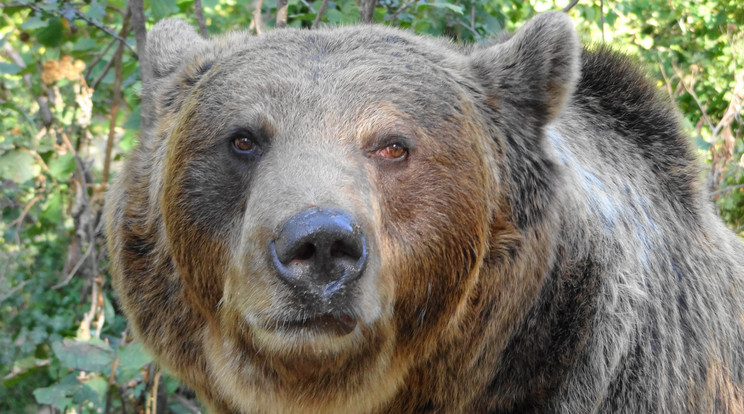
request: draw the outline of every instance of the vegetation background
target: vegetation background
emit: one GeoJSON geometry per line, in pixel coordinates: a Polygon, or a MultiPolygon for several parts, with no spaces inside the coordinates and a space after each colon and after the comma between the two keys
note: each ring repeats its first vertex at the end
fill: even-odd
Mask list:
{"type": "MultiPolygon", "coordinates": [[[[166,373],[158,370],[137,343],[132,343],[109,283],[101,217],[104,193],[123,156],[136,144],[141,121],[147,122],[148,102],[142,102],[139,54],[148,28],[164,17],[177,16],[199,27],[205,36],[242,28],[260,33],[282,25],[306,28],[364,22],[393,25],[424,35],[447,36],[459,42],[486,42],[503,30],[514,30],[535,13],[566,8],[569,0],[357,0],[255,0],[250,4],[234,0],[117,0],[109,1],[2,0],[0,23],[0,376],[0,413],[89,412],[121,413],[198,412],[199,407],[192,394],[166,373]]],[[[608,43],[638,59],[665,94],[681,108],[683,122],[707,166],[705,179],[720,215],[736,233],[744,237],[744,141],[742,111],[744,99],[744,2],[737,0],[649,0],[581,0],[569,12],[586,42],[608,43]]]]}

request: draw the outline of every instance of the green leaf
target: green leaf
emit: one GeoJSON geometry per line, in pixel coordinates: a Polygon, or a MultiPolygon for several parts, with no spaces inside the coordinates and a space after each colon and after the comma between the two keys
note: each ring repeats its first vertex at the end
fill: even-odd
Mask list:
{"type": "Polygon", "coordinates": [[[88,371],[102,371],[109,367],[114,358],[114,351],[106,344],[99,340],[82,341],[66,339],[61,342],[54,342],[52,346],[54,353],[63,365],[72,369],[88,371]]]}
{"type": "Polygon", "coordinates": [[[62,215],[62,201],[63,199],[62,194],[61,187],[56,187],[55,190],[50,197],[48,197],[44,204],[42,208],[42,217],[48,221],[52,223],[61,221],[62,215]]]}
{"type": "Polygon", "coordinates": [[[339,23],[344,17],[343,13],[335,9],[330,9],[326,11],[325,16],[327,18],[330,25],[335,25],[339,23]]]}
{"type": "Polygon", "coordinates": [[[96,379],[89,381],[78,388],[73,395],[73,402],[78,403],[82,403],[87,401],[91,402],[95,406],[101,405],[101,399],[102,395],[98,393],[98,389],[95,389],[90,386],[91,382],[95,386],[99,388],[101,387],[100,381],[103,381],[103,393],[105,393],[106,382],[99,377],[96,379]]]}
{"type": "Polygon", "coordinates": [[[23,68],[13,63],[1,62],[0,63],[0,73],[10,75],[15,75],[19,73],[23,68]]]}
{"type": "Polygon", "coordinates": [[[50,172],[51,176],[57,180],[62,181],[66,180],[69,176],[77,167],[74,153],[68,152],[51,160],[48,165],[50,172]]]}
{"type": "Polygon", "coordinates": [[[7,179],[10,179],[17,183],[23,183],[32,179],[37,174],[34,174],[35,160],[29,153],[21,150],[12,150],[0,156],[0,177],[7,179]]]}
{"type": "Polygon", "coordinates": [[[124,129],[133,130],[140,129],[141,121],[141,108],[142,107],[138,106],[133,109],[131,114],[123,126],[124,129]]]}
{"type": "Polygon", "coordinates": [[[712,144],[706,141],[699,135],[695,137],[695,142],[697,147],[702,150],[705,151],[709,151],[712,145],[712,144]]]}
{"type": "Polygon", "coordinates": [[[105,9],[102,5],[95,1],[89,3],[88,11],[85,13],[88,18],[92,20],[98,20],[103,18],[105,14],[105,9]]]}
{"type": "Polygon", "coordinates": [[[138,133],[134,130],[126,130],[121,139],[119,143],[120,148],[124,151],[129,151],[134,148],[137,144],[138,140],[138,133]]]}
{"type": "Polygon", "coordinates": [[[166,17],[173,13],[177,6],[176,0],[150,0],[150,4],[153,16],[156,21],[166,17]]]}
{"type": "Polygon", "coordinates": [[[109,321],[114,321],[114,320],[116,316],[114,308],[107,294],[106,295],[104,291],[103,297],[104,299],[104,315],[105,319],[109,324],[109,321]]]}
{"type": "Polygon", "coordinates": [[[73,400],[67,396],[78,387],[68,383],[62,382],[45,388],[39,388],[33,391],[33,394],[37,402],[42,405],[51,405],[64,412],[65,408],[73,404],[73,400]]]}
{"type": "Polygon", "coordinates": [[[74,51],[86,51],[91,50],[97,48],[97,44],[96,40],[89,38],[81,37],[74,43],[73,48],[74,51]]]}
{"type": "Polygon", "coordinates": [[[497,34],[499,33],[504,29],[499,19],[490,14],[484,14],[483,19],[483,23],[486,29],[489,34],[497,34]]]}
{"type": "Polygon", "coordinates": [[[63,26],[61,20],[58,18],[53,18],[48,21],[47,26],[38,30],[36,33],[37,40],[43,45],[49,47],[54,47],[60,44],[64,36],[63,31],[63,26]]]}
{"type": "Polygon", "coordinates": [[[434,2],[432,3],[420,3],[417,9],[424,9],[429,6],[436,8],[445,8],[450,10],[460,15],[464,13],[461,5],[457,5],[449,3],[441,2],[434,2]]]}
{"type": "Polygon", "coordinates": [[[29,30],[38,29],[47,26],[47,21],[43,20],[38,16],[34,16],[25,20],[20,27],[24,30],[29,30]]]}
{"type": "Polygon", "coordinates": [[[139,372],[143,366],[152,361],[152,358],[146,352],[139,341],[126,346],[120,347],[118,355],[120,365],[122,369],[121,378],[127,381],[139,374],[139,372]]]}

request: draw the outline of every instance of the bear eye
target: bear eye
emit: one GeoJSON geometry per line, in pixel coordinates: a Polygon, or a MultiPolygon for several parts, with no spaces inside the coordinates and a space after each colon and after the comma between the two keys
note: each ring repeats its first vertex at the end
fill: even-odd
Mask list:
{"type": "Polygon", "coordinates": [[[240,135],[232,138],[232,146],[235,152],[242,155],[260,155],[260,147],[256,143],[252,137],[244,135],[240,135]]]}
{"type": "Polygon", "coordinates": [[[390,160],[395,161],[399,161],[403,160],[407,157],[408,153],[408,149],[403,144],[395,142],[377,151],[378,156],[390,160]]]}

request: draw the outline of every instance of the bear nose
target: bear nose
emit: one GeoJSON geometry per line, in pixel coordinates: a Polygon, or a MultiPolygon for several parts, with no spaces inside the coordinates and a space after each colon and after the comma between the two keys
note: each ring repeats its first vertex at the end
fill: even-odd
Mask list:
{"type": "Polygon", "coordinates": [[[348,212],[338,209],[313,207],[292,217],[284,223],[277,237],[269,246],[274,265],[281,279],[302,294],[313,294],[328,298],[348,284],[358,279],[363,273],[367,257],[367,249],[365,237],[348,212]]]}

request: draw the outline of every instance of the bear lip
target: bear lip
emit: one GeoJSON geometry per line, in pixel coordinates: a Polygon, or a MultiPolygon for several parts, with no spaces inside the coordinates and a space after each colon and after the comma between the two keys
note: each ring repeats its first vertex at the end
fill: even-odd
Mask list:
{"type": "Polygon", "coordinates": [[[314,317],[305,319],[280,321],[278,329],[283,330],[308,330],[320,333],[327,333],[334,334],[338,336],[344,336],[353,332],[357,325],[357,319],[347,314],[338,315],[326,314],[316,314],[314,317]]]}

